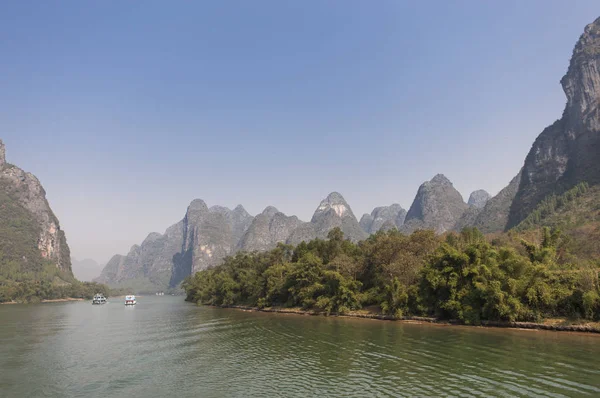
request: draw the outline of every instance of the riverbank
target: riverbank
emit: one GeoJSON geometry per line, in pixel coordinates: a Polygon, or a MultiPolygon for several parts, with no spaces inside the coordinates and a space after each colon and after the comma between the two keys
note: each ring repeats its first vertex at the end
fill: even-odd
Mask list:
{"type": "Polygon", "coordinates": [[[229,306],[216,306],[214,307],[233,309],[252,312],[262,312],[286,314],[318,316],[328,316],[356,318],[380,320],[413,323],[426,323],[438,325],[453,325],[483,327],[505,328],[518,329],[541,330],[568,332],[600,333],[600,322],[573,323],[566,319],[548,319],[544,323],[524,322],[488,321],[482,321],[480,325],[467,325],[457,320],[445,320],[429,317],[406,316],[400,318],[364,310],[360,311],[354,311],[343,314],[328,314],[322,311],[306,310],[299,308],[267,307],[263,308],[235,305],[229,306]]]}
{"type": "Polygon", "coordinates": [[[0,305],[24,304],[45,303],[65,302],[76,301],[83,301],[86,299],[82,298],[78,298],[66,297],[68,298],[52,299],[44,299],[36,301],[26,302],[16,301],[0,302],[0,305]]]}
{"type": "Polygon", "coordinates": [[[67,297],[69,298],[53,299],[47,299],[41,300],[41,303],[47,303],[60,302],[79,301],[83,301],[86,299],[82,298],[75,298],[67,297]]]}

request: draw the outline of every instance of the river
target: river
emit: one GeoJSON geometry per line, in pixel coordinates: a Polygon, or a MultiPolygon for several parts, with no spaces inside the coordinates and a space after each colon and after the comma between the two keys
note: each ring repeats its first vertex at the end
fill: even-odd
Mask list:
{"type": "Polygon", "coordinates": [[[112,298],[105,306],[93,306],[88,302],[51,303],[30,305],[0,305],[0,396],[5,397],[211,397],[435,396],[600,396],[600,336],[555,332],[443,326],[345,318],[257,313],[197,306],[183,301],[182,297],[144,296],[131,308],[123,306],[122,298],[112,298]]]}

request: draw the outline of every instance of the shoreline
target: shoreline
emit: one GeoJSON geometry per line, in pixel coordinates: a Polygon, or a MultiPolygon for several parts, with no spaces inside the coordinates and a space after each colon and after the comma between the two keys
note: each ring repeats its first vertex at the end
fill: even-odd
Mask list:
{"type": "Polygon", "coordinates": [[[35,302],[29,303],[25,302],[11,301],[5,302],[1,302],[0,305],[7,305],[28,304],[45,303],[66,302],[80,301],[84,301],[87,299],[82,298],[78,298],[66,297],[68,298],[52,299],[45,299],[35,302]]]}
{"type": "Polygon", "coordinates": [[[41,303],[45,303],[62,302],[79,301],[83,301],[87,300],[83,298],[78,298],[66,297],[68,298],[52,299],[47,299],[41,300],[41,303]]]}
{"type": "Polygon", "coordinates": [[[429,317],[406,316],[399,318],[382,314],[374,313],[352,312],[344,314],[326,313],[322,311],[307,310],[303,310],[299,308],[291,308],[269,307],[262,308],[236,305],[222,306],[215,306],[207,305],[205,306],[227,309],[234,309],[249,312],[258,312],[301,315],[308,316],[324,316],[379,320],[384,321],[392,321],[404,323],[408,323],[429,324],[441,326],[463,326],[472,327],[503,328],[519,330],[542,330],[562,332],[578,332],[592,334],[600,334],[600,326],[596,326],[588,324],[537,323],[533,322],[484,321],[479,325],[469,325],[457,320],[445,320],[429,317]]]}

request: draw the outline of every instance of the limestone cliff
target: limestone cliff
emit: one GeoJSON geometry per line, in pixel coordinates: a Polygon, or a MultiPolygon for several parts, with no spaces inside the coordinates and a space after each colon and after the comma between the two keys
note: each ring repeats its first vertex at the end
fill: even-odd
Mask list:
{"type": "MultiPolygon", "coordinates": [[[[357,241],[368,237],[367,233],[361,229],[350,207],[339,193],[334,192],[321,202],[314,214],[311,222],[302,222],[295,216],[287,216],[271,206],[255,217],[250,216],[240,204],[233,210],[220,206],[213,206],[209,208],[203,200],[197,199],[191,202],[183,219],[169,228],[164,234],[152,233],[139,245],[134,245],[127,255],[115,255],[106,265],[97,281],[114,286],[128,286],[140,291],[150,291],[169,288],[176,288],[184,278],[198,271],[218,264],[223,258],[240,250],[249,251],[262,251],[272,249],[279,243],[295,244],[317,238],[325,238],[330,230],[339,226],[347,238],[357,241]]],[[[390,228],[387,224],[381,228],[390,228]]]]}
{"type": "Polygon", "coordinates": [[[363,230],[369,234],[373,234],[381,230],[386,230],[396,228],[400,228],[404,223],[407,212],[398,204],[393,204],[389,206],[382,206],[374,208],[371,214],[365,214],[362,216],[359,224],[363,230]]]}
{"type": "Polygon", "coordinates": [[[567,72],[560,81],[567,98],[566,106],[561,118],[543,131],[536,139],[524,162],[520,184],[511,208],[508,223],[509,228],[516,225],[528,215],[540,201],[550,194],[561,193],[580,182],[585,181],[592,185],[600,184],[600,98],[600,17],[586,27],[575,47],[567,72]]]}
{"type": "Polygon", "coordinates": [[[303,241],[307,242],[315,238],[325,239],[331,230],[338,227],[342,230],[345,238],[354,241],[364,240],[369,235],[363,229],[356,218],[349,205],[340,193],[336,192],[332,192],[324,199],[320,203],[313,215],[310,222],[301,222],[296,229],[294,229],[287,240],[288,244],[296,245],[303,241]]]}
{"type": "Polygon", "coordinates": [[[422,184],[419,188],[416,196],[406,216],[405,223],[401,226],[400,230],[406,233],[410,233],[418,229],[434,229],[438,234],[453,229],[458,221],[469,206],[464,201],[461,194],[454,188],[452,183],[442,174],[438,174],[429,181],[422,184]]]}
{"type": "Polygon", "coordinates": [[[289,217],[282,213],[272,206],[268,206],[263,212],[255,217],[250,226],[240,241],[239,245],[239,249],[245,251],[264,251],[274,248],[279,243],[285,243],[292,233],[302,222],[295,216],[289,217]]]}
{"type": "Polygon", "coordinates": [[[152,233],[139,245],[134,245],[126,256],[115,255],[105,267],[97,281],[114,286],[130,286],[142,291],[149,291],[177,287],[186,276],[220,262],[224,257],[235,252],[238,242],[250,225],[253,219],[241,205],[232,210],[221,206],[208,207],[203,200],[197,199],[191,202],[183,219],[166,230],[164,234],[152,233]]]}
{"type": "Polygon", "coordinates": [[[65,233],[61,230],[59,222],[49,205],[46,197],[46,193],[40,182],[34,175],[6,162],[4,144],[0,139],[0,205],[4,211],[2,213],[2,233],[0,250],[6,257],[7,253],[24,267],[28,268],[38,255],[43,259],[53,264],[62,271],[72,275],[71,268],[70,251],[66,241],[65,233]],[[28,255],[16,253],[21,250],[27,250],[28,255]]]}
{"type": "Polygon", "coordinates": [[[491,196],[487,191],[483,190],[476,190],[470,194],[467,204],[476,208],[479,209],[483,208],[487,202],[491,197],[491,196]]]}

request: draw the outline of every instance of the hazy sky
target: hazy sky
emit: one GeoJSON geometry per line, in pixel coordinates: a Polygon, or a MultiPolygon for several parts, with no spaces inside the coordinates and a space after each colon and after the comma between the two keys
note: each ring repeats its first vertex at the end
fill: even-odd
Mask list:
{"type": "Polygon", "coordinates": [[[73,256],[106,262],[114,253],[126,253],[132,244],[141,242],[150,231],[161,232],[182,218],[189,202],[195,198],[230,207],[241,203],[253,215],[270,205],[308,221],[320,200],[333,190],[341,192],[359,217],[376,206],[396,202],[408,209],[420,183],[444,172],[466,199],[471,191],[482,188],[495,195],[517,173],[536,135],[560,116],[566,99],[558,82],[566,70],[572,49],[584,27],[600,15],[600,1],[360,1],[138,1],[74,1],[55,2],[3,1],[0,6],[0,136],[7,144],[7,159],[39,177],[66,234],[73,256]]]}

